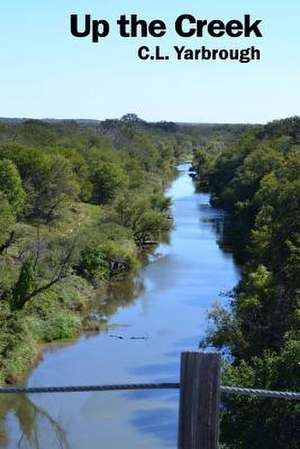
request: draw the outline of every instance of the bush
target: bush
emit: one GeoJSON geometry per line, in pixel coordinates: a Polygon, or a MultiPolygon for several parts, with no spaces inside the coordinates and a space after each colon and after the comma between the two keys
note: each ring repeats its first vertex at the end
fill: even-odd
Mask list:
{"type": "Polygon", "coordinates": [[[86,308],[93,295],[93,290],[90,284],[82,278],[78,276],[72,275],[62,283],[55,286],[51,289],[39,295],[27,303],[24,309],[25,313],[43,320],[47,319],[56,313],[59,313],[63,310],[69,310],[75,312],[84,311],[86,308]]]}
{"type": "Polygon", "coordinates": [[[138,266],[138,259],[136,253],[136,247],[128,241],[121,244],[112,240],[108,240],[108,241],[99,246],[99,250],[104,254],[107,261],[109,265],[109,274],[110,278],[116,275],[123,273],[127,273],[135,270],[138,266]]]}
{"type": "Polygon", "coordinates": [[[0,383],[6,382],[13,383],[17,381],[21,376],[37,354],[38,348],[36,335],[34,335],[33,328],[31,320],[25,317],[23,313],[16,313],[12,314],[7,303],[1,302],[0,305],[0,318],[1,322],[0,335],[0,383]]]}
{"type": "Polygon", "coordinates": [[[67,312],[61,312],[60,314],[54,315],[45,321],[41,321],[39,327],[41,339],[46,342],[50,342],[55,340],[59,340],[68,339],[75,337],[79,332],[81,323],[80,319],[76,316],[67,312]]]}
{"type": "Polygon", "coordinates": [[[81,253],[77,271],[78,271],[78,274],[82,275],[95,284],[101,280],[108,279],[110,270],[108,262],[103,252],[97,248],[87,247],[81,253]]]}

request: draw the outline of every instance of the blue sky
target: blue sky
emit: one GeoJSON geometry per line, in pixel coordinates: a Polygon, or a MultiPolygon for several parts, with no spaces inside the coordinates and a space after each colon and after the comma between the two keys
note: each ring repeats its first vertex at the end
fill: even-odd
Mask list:
{"type": "Polygon", "coordinates": [[[300,34],[299,30],[300,2],[293,0],[158,0],[2,0],[0,10],[0,116],[13,117],[91,118],[98,119],[119,117],[128,112],[134,112],[146,120],[167,120],[191,122],[263,122],[292,115],[299,114],[300,96],[300,34]],[[264,39],[180,39],[173,30],[173,24],[177,16],[188,12],[199,18],[231,20],[239,18],[248,13],[258,19],[263,19],[264,39]],[[155,45],[159,43],[167,53],[175,45],[184,45],[195,48],[205,45],[210,48],[241,48],[254,45],[262,49],[262,61],[245,64],[234,62],[179,62],[174,59],[167,62],[141,62],[136,56],[136,50],[141,45],[155,45]],[[120,14],[137,14],[146,19],[162,18],[168,24],[168,33],[163,39],[124,39],[117,35],[115,23],[120,14]],[[92,44],[89,39],[76,39],[69,33],[69,17],[71,13],[90,14],[95,18],[105,18],[111,22],[111,35],[98,44],[92,44]]]}

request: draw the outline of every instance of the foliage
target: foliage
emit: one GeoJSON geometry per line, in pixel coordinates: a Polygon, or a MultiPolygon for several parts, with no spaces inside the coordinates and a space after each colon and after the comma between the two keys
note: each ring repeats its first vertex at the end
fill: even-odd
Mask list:
{"type": "Polygon", "coordinates": [[[12,228],[15,223],[15,216],[11,207],[5,195],[0,190],[0,245],[4,244],[8,236],[8,234],[12,229],[12,228]]]}
{"type": "Polygon", "coordinates": [[[158,240],[162,234],[170,229],[171,225],[168,213],[170,206],[170,200],[158,194],[154,194],[149,197],[139,196],[132,197],[131,201],[128,202],[126,193],[119,197],[115,203],[114,212],[112,219],[121,225],[130,228],[133,236],[135,240],[139,245],[143,245],[148,242],[158,240]]]}
{"type": "Polygon", "coordinates": [[[31,363],[32,359],[37,353],[37,348],[36,341],[31,328],[30,323],[22,313],[14,313],[12,314],[6,302],[0,301],[0,317],[1,321],[0,336],[0,367],[1,379],[13,383],[22,375],[26,366],[31,363]]]}
{"type": "Polygon", "coordinates": [[[109,278],[109,270],[110,272],[109,264],[104,253],[100,249],[92,247],[85,247],[81,253],[77,270],[78,273],[83,276],[88,278],[92,282],[96,283],[100,280],[107,279],[109,278]]]}
{"type": "MultiPolygon", "coordinates": [[[[40,343],[54,340],[75,337],[82,327],[99,328],[87,315],[94,297],[93,288],[109,284],[132,274],[139,265],[139,250],[146,240],[158,239],[163,231],[171,227],[168,217],[170,201],[163,196],[163,190],[172,175],[175,160],[181,158],[190,149],[191,143],[187,133],[174,124],[150,124],[133,115],[127,115],[122,120],[94,121],[69,121],[9,120],[0,126],[0,371],[1,381],[16,382],[26,366],[32,363],[40,343]]],[[[105,303],[106,310],[115,310],[116,305],[105,303]]]]}
{"type": "Polygon", "coordinates": [[[44,342],[50,342],[56,340],[61,340],[73,338],[79,333],[80,327],[80,319],[74,315],[73,315],[68,312],[61,312],[51,316],[47,319],[39,322],[39,329],[40,337],[44,342]]]}
{"type": "MultiPolygon", "coordinates": [[[[300,117],[275,122],[246,132],[236,144],[228,145],[217,155],[211,155],[209,149],[194,153],[194,166],[197,171],[197,181],[200,189],[204,173],[206,187],[212,192],[212,203],[222,207],[229,212],[235,234],[232,241],[235,252],[243,263],[242,277],[230,300],[229,308],[216,307],[210,314],[212,326],[203,345],[211,345],[229,351],[233,357],[233,363],[227,367],[225,377],[232,384],[282,390],[299,390],[298,362],[299,358],[299,333],[300,316],[299,309],[300,215],[299,149],[300,117]]],[[[222,424],[224,442],[234,449],[287,448],[296,449],[298,442],[295,423],[297,408],[294,404],[282,404],[276,401],[233,398],[226,401],[222,424]]]]}
{"type": "Polygon", "coordinates": [[[79,274],[85,277],[90,281],[97,285],[102,281],[107,281],[115,276],[133,271],[138,266],[138,260],[134,250],[124,242],[121,246],[119,242],[108,240],[106,242],[101,244],[96,247],[85,247],[81,253],[77,270],[79,274]]]}
{"type": "Polygon", "coordinates": [[[26,198],[26,194],[24,190],[22,185],[22,181],[18,171],[15,165],[12,161],[3,159],[5,160],[0,161],[0,182],[1,190],[5,195],[15,214],[18,215],[23,212],[24,207],[26,198]]]}
{"type": "Polygon", "coordinates": [[[106,162],[102,162],[98,166],[94,168],[91,177],[93,188],[92,196],[91,198],[94,203],[99,204],[105,204],[110,202],[116,197],[117,193],[121,191],[127,187],[128,183],[128,179],[122,167],[117,166],[112,163],[106,162]]]}
{"type": "Polygon", "coordinates": [[[34,273],[33,260],[29,257],[23,264],[20,270],[19,276],[15,286],[14,286],[12,298],[12,309],[22,309],[26,302],[29,295],[31,294],[35,287],[35,280],[34,273]]]}
{"type": "MultiPolygon", "coordinates": [[[[239,449],[249,448],[258,449],[262,448],[271,449],[275,447],[281,449],[297,449],[299,440],[297,430],[297,421],[300,410],[299,404],[295,401],[254,398],[244,396],[236,397],[229,396],[224,399],[222,417],[222,440],[228,448],[233,447],[239,449]]],[[[250,362],[241,361],[235,365],[230,365],[225,369],[224,378],[225,385],[238,385],[248,388],[267,388],[282,391],[297,391],[299,387],[298,377],[299,368],[298,363],[300,355],[300,348],[299,339],[287,338],[285,343],[280,353],[267,351],[260,357],[253,357],[250,362]]]]}
{"type": "Polygon", "coordinates": [[[112,240],[107,240],[106,242],[100,245],[99,249],[104,255],[109,267],[109,274],[110,278],[123,273],[128,273],[134,271],[137,267],[139,265],[137,255],[137,251],[134,245],[132,245],[130,241],[123,241],[121,245],[117,242],[112,240]]]}
{"type": "Polygon", "coordinates": [[[53,155],[48,161],[41,179],[41,186],[34,192],[34,204],[33,215],[42,218],[48,223],[49,223],[56,219],[62,214],[68,203],[77,198],[79,191],[79,187],[76,182],[71,166],[67,160],[61,155],[53,155]]]}

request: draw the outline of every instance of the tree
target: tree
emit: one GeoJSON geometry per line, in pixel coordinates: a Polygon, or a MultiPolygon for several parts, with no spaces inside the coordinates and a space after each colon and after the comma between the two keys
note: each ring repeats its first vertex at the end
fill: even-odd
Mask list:
{"type": "Polygon", "coordinates": [[[38,240],[37,245],[34,253],[27,255],[20,269],[16,283],[12,288],[11,296],[8,292],[3,292],[3,298],[8,297],[10,298],[11,306],[12,311],[20,310],[24,308],[25,304],[34,298],[50,289],[55,285],[70,275],[74,261],[73,259],[74,255],[75,241],[69,242],[63,248],[59,248],[59,254],[57,255],[53,253],[51,254],[52,258],[50,261],[41,254],[40,249],[40,243],[38,240]]]}
{"type": "Polygon", "coordinates": [[[49,223],[59,217],[62,209],[72,200],[76,198],[79,192],[79,187],[70,162],[60,154],[46,154],[41,151],[20,145],[9,144],[4,146],[0,149],[0,159],[9,159],[14,162],[21,176],[24,188],[27,194],[27,211],[28,215],[35,219],[45,221],[49,223]]]}
{"type": "Polygon", "coordinates": [[[140,119],[137,114],[133,113],[129,113],[122,116],[121,121],[127,123],[140,123],[144,121],[140,119]]]}
{"type": "Polygon", "coordinates": [[[0,190],[5,193],[6,197],[13,209],[15,214],[18,216],[24,209],[26,198],[26,194],[23,188],[22,181],[18,171],[14,163],[9,160],[5,159],[0,161],[0,190]]]}
{"type": "MultiPolygon", "coordinates": [[[[210,314],[212,325],[203,346],[213,346],[230,353],[231,362],[224,371],[224,382],[228,385],[279,390],[299,390],[299,338],[300,210],[299,153],[299,117],[272,123],[248,132],[234,145],[221,153],[216,159],[207,175],[208,185],[215,203],[229,211],[235,232],[234,245],[235,253],[244,255],[241,280],[231,296],[229,307],[216,307],[210,314]]],[[[297,433],[296,417],[300,407],[295,403],[232,396],[224,399],[221,439],[225,446],[243,449],[297,448],[300,442],[297,433]]]]}
{"type": "Polygon", "coordinates": [[[87,163],[85,159],[82,154],[75,150],[64,150],[59,153],[66,158],[71,165],[73,173],[77,183],[80,188],[80,197],[83,201],[87,201],[90,199],[92,191],[92,187],[91,183],[89,179],[89,168],[87,163]]]}
{"type": "Polygon", "coordinates": [[[11,239],[7,237],[12,231],[13,226],[15,223],[15,216],[5,194],[0,191],[0,254],[7,246],[7,242],[11,239]]]}
{"type": "MultiPolygon", "coordinates": [[[[251,398],[246,396],[226,395],[223,400],[221,427],[221,442],[227,448],[243,449],[247,448],[256,449],[288,449],[297,449],[299,445],[299,430],[297,424],[297,418],[299,414],[299,404],[295,401],[290,401],[267,398],[251,398]]],[[[300,348],[299,339],[289,335],[285,340],[283,348],[280,352],[267,351],[260,357],[253,357],[249,363],[242,361],[233,365],[225,365],[223,380],[226,385],[250,388],[257,388],[284,391],[299,391],[299,366],[300,348]]]]}
{"type": "Polygon", "coordinates": [[[130,229],[135,240],[138,245],[143,245],[148,242],[158,240],[162,233],[170,230],[171,224],[172,223],[169,216],[169,210],[171,203],[170,199],[158,194],[154,194],[150,196],[132,196],[129,203],[127,194],[121,194],[114,203],[114,210],[112,214],[112,219],[120,225],[124,226],[130,229]]]}
{"type": "Polygon", "coordinates": [[[167,232],[170,228],[170,222],[167,217],[163,214],[157,211],[153,210],[144,210],[140,215],[135,221],[133,227],[133,233],[134,237],[138,244],[143,245],[150,241],[157,241],[159,238],[162,232],[167,232]]]}
{"type": "Polygon", "coordinates": [[[167,197],[162,194],[154,194],[150,196],[150,204],[153,209],[164,214],[169,214],[170,209],[172,202],[171,198],[167,197]]]}
{"type": "Polygon", "coordinates": [[[108,162],[100,162],[98,166],[94,169],[91,177],[91,181],[93,185],[92,201],[97,204],[105,204],[109,203],[114,200],[118,192],[126,188],[128,184],[128,178],[126,174],[122,168],[116,164],[108,162]]]}
{"type": "Polygon", "coordinates": [[[143,132],[139,132],[133,137],[133,141],[130,148],[130,154],[139,161],[140,165],[144,170],[149,172],[157,170],[157,164],[160,159],[160,155],[157,146],[151,141],[150,136],[143,132]]]}
{"type": "Polygon", "coordinates": [[[34,263],[32,258],[27,258],[23,264],[20,271],[19,276],[13,291],[12,306],[12,310],[17,310],[22,309],[24,305],[27,301],[27,298],[31,295],[34,290],[35,286],[34,263]]]}
{"type": "Polygon", "coordinates": [[[109,264],[106,258],[104,253],[98,248],[88,246],[81,251],[77,271],[80,275],[87,278],[88,280],[96,285],[101,280],[105,280],[109,279],[110,269],[109,264]]]}
{"type": "Polygon", "coordinates": [[[68,203],[76,198],[79,192],[79,188],[74,176],[70,163],[61,155],[56,155],[49,157],[48,162],[44,169],[40,174],[40,183],[38,190],[36,189],[33,194],[33,208],[32,213],[34,217],[41,218],[49,223],[58,218],[68,203]]]}

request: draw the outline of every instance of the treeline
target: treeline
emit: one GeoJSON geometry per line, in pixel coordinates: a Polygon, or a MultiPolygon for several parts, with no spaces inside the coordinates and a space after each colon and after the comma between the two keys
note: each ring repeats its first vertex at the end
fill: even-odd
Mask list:
{"type": "Polygon", "coordinates": [[[190,136],[196,144],[206,145],[212,140],[220,140],[223,142],[230,142],[238,140],[243,133],[247,130],[252,128],[256,125],[246,124],[210,124],[200,123],[202,124],[194,123],[178,123],[179,128],[190,136]]]}
{"type": "MultiPolygon", "coordinates": [[[[1,121],[0,126],[0,382],[15,382],[34,359],[40,343],[75,336],[82,329],[99,329],[102,320],[93,318],[88,314],[94,297],[93,289],[130,275],[140,265],[140,251],[148,244],[158,241],[171,227],[172,221],[169,215],[170,200],[163,195],[165,187],[173,175],[176,163],[192,146],[189,136],[169,124],[148,125],[131,114],[119,120],[91,123],[80,123],[73,121],[1,121]]],[[[106,304],[104,313],[108,313],[110,306],[106,304]]]]}
{"type": "MultiPolygon", "coordinates": [[[[241,282],[230,295],[229,306],[224,308],[217,306],[210,312],[212,326],[202,345],[216,347],[223,350],[229,360],[224,369],[224,384],[278,390],[299,391],[299,374],[300,346],[299,334],[300,314],[299,306],[300,290],[300,117],[284,119],[246,131],[237,143],[231,144],[215,141],[194,151],[194,167],[197,173],[198,188],[210,191],[212,204],[226,210],[230,217],[232,241],[235,253],[243,261],[241,282]]],[[[295,402],[234,396],[225,398],[222,422],[222,440],[226,448],[239,449],[297,449],[299,442],[299,428],[296,421],[299,416],[299,405],[295,402]]]]}

